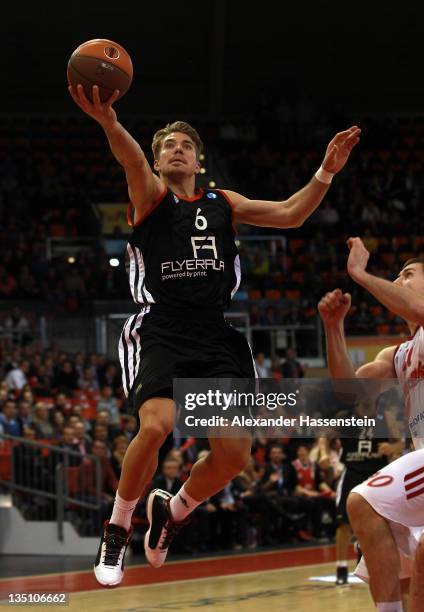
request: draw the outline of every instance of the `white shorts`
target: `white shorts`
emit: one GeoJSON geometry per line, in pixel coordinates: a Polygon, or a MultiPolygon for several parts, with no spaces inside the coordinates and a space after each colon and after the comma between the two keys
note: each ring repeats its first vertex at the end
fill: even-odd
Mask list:
{"type": "MultiPolygon", "coordinates": [[[[421,534],[424,530],[424,448],[409,453],[392,462],[368,479],[354,488],[352,492],[359,494],[369,503],[374,510],[388,521],[390,527],[399,550],[401,565],[399,577],[401,579],[410,577],[417,544],[421,534]]],[[[369,577],[363,557],[355,570],[355,575],[368,582],[369,577]]]]}

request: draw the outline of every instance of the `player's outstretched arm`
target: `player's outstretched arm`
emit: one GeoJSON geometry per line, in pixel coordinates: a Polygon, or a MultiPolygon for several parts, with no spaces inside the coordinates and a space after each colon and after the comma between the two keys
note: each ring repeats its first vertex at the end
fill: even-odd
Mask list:
{"type": "Polygon", "coordinates": [[[361,131],[359,127],[353,126],[347,130],[336,134],[327,147],[326,153],[320,169],[307,185],[286,200],[280,201],[251,200],[233,191],[225,191],[233,205],[233,218],[235,222],[246,223],[263,227],[275,227],[279,228],[298,227],[312,214],[319,205],[327,192],[333,175],[341,171],[349,158],[351,152],[359,141],[361,131]]]}
{"type": "Polygon", "coordinates": [[[344,329],[344,320],[351,307],[351,298],[349,294],[343,294],[340,289],[336,289],[326,294],[320,301],[318,305],[318,310],[324,325],[326,341],[327,359],[331,377],[340,379],[361,378],[390,379],[396,378],[393,363],[394,352],[396,347],[394,346],[383,349],[376,357],[374,361],[362,366],[356,371],[353,366],[348,353],[344,329]]]}
{"type": "Polygon", "coordinates": [[[69,92],[76,104],[87,114],[100,124],[107,136],[112,153],[125,170],[130,199],[136,211],[136,218],[144,214],[165,189],[165,185],[152,171],[143,151],[138,143],[118,121],[113,105],[120,93],[117,89],[106,103],[100,101],[98,85],[93,85],[93,102],[90,102],[86,96],[82,84],[76,87],[69,86],[69,92]]]}
{"type": "Polygon", "coordinates": [[[424,325],[424,297],[418,292],[412,291],[408,288],[375,276],[367,272],[366,268],[370,254],[359,237],[348,239],[348,246],[350,250],[347,266],[347,270],[352,279],[373,295],[378,301],[391,311],[406,321],[413,323],[419,326],[424,325]]]}

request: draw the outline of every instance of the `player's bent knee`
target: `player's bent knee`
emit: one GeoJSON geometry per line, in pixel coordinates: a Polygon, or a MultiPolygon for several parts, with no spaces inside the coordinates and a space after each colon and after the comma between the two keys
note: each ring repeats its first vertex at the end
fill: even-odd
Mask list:
{"type": "Polygon", "coordinates": [[[363,514],[366,509],[367,503],[362,496],[356,493],[350,493],[348,496],[346,506],[347,511],[351,525],[355,527],[360,526],[360,522],[363,514]]]}
{"type": "Polygon", "coordinates": [[[172,428],[167,427],[166,424],[160,423],[153,423],[151,422],[141,426],[139,436],[145,440],[148,439],[150,444],[155,445],[162,445],[166,438],[172,430],[172,428]]]}

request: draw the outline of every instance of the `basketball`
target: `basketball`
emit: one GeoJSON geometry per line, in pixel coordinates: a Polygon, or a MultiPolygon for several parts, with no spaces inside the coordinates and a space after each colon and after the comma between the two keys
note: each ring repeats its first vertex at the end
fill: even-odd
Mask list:
{"type": "Polygon", "coordinates": [[[119,98],[123,96],[130,87],[133,76],[133,66],[130,56],[122,46],[110,40],[104,39],[93,39],[82,44],[73,52],[69,60],[67,70],[67,76],[69,84],[76,88],[78,84],[83,85],[84,91],[88,99],[92,102],[92,86],[96,84],[99,88],[100,102],[106,102],[117,88],[120,92],[119,98]]]}

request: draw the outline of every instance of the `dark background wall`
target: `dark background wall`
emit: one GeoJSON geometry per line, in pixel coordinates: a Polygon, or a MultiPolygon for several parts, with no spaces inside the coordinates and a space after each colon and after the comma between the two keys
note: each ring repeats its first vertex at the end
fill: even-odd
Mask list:
{"type": "Polygon", "coordinates": [[[121,111],[137,113],[205,113],[219,114],[253,110],[261,92],[290,97],[303,95],[325,105],[338,105],[387,112],[401,110],[421,111],[424,107],[422,80],[424,8],[421,4],[375,1],[350,3],[322,0],[293,2],[266,0],[250,3],[239,0],[194,0],[153,2],[81,0],[48,2],[12,2],[2,6],[0,30],[3,50],[0,56],[3,78],[0,112],[75,112],[66,89],[66,63],[71,52],[83,41],[98,37],[111,38],[123,44],[131,54],[135,67],[134,83],[131,90],[120,104],[121,111]]]}

